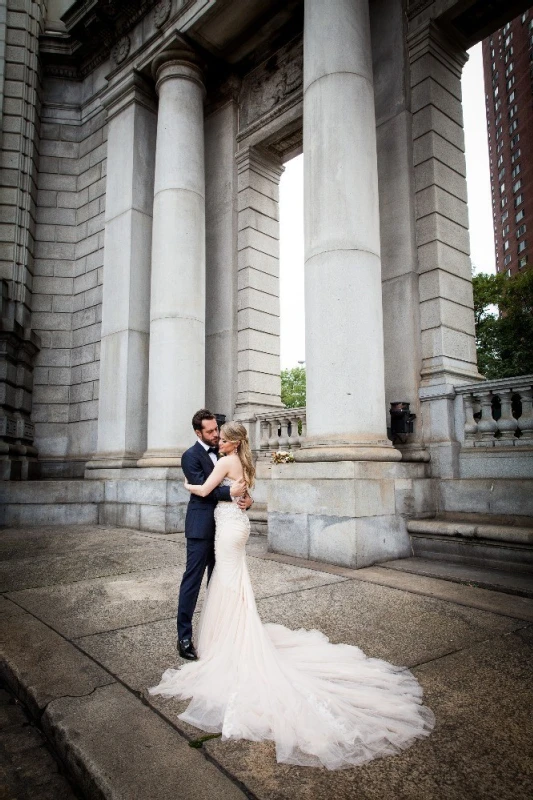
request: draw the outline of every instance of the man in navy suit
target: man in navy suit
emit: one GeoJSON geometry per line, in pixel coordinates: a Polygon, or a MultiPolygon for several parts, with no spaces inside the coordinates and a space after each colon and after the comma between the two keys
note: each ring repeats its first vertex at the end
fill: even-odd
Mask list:
{"type": "MultiPolygon", "coordinates": [[[[209,581],[215,562],[214,544],[215,530],[214,511],[218,501],[231,502],[231,493],[234,487],[220,486],[204,498],[191,494],[187,510],[185,524],[185,533],[187,548],[187,558],[185,570],[180,587],[177,619],[178,639],[178,648],[180,656],[188,660],[195,660],[197,656],[192,640],[192,619],[205,569],[207,568],[209,581]]],[[[217,421],[213,414],[206,409],[200,409],[193,417],[192,424],[198,441],[182,455],[181,464],[188,482],[197,485],[203,484],[211,473],[217,461],[219,434],[217,421]]],[[[247,495],[237,501],[242,509],[248,509],[254,501],[247,495]]]]}

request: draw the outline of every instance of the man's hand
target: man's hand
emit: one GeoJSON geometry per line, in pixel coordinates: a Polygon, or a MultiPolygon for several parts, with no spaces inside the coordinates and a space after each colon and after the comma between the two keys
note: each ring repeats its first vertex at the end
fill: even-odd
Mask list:
{"type": "Polygon", "coordinates": [[[245,494],[246,490],[246,483],[243,477],[239,480],[234,482],[230,488],[230,495],[233,497],[240,497],[245,494]]]}
{"type": "Polygon", "coordinates": [[[253,500],[250,495],[246,494],[240,497],[237,501],[237,505],[238,505],[240,509],[245,510],[249,509],[253,503],[253,500]]]}

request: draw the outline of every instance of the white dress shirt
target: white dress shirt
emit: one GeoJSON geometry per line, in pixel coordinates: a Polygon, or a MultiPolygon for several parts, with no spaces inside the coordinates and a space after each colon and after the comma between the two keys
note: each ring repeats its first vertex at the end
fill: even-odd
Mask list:
{"type": "MultiPolygon", "coordinates": [[[[214,465],[216,465],[218,460],[217,457],[216,453],[212,452],[208,454],[214,465]]],[[[209,450],[210,446],[204,442],[200,439],[198,439],[199,442],[206,452],[209,450]]]]}

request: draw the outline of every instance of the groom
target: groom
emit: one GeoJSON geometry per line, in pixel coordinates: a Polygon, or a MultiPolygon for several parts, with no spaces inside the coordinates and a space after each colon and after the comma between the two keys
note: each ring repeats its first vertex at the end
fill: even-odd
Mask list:
{"type": "MultiPolygon", "coordinates": [[[[187,548],[186,566],[180,587],[177,618],[178,640],[178,650],[181,657],[188,660],[195,660],[197,656],[192,640],[192,619],[205,569],[207,568],[209,581],[215,562],[214,544],[215,528],[214,511],[218,501],[230,502],[234,488],[236,493],[240,491],[237,486],[219,486],[204,498],[191,494],[186,514],[185,533],[187,548]]],[[[203,484],[211,473],[217,461],[219,437],[218,425],[215,416],[206,409],[201,409],[193,415],[192,425],[198,441],[182,455],[181,462],[182,468],[188,482],[197,485],[203,484]]],[[[237,501],[241,508],[248,509],[254,501],[247,495],[237,501]]]]}

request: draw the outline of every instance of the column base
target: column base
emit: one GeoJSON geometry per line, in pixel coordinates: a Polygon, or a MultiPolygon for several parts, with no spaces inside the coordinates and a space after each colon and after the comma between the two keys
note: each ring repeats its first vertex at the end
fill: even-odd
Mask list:
{"type": "Polygon", "coordinates": [[[399,461],[403,458],[401,454],[389,441],[365,442],[344,442],[333,439],[329,440],[309,437],[303,441],[300,449],[295,452],[295,460],[299,462],[326,462],[349,461],[399,461]]]}
{"type": "Polygon", "coordinates": [[[177,451],[175,450],[170,451],[160,450],[147,450],[137,462],[137,466],[141,468],[148,467],[181,467],[181,457],[185,449],[177,451]]]}
{"type": "Polygon", "coordinates": [[[340,461],[336,463],[326,462],[273,465],[268,490],[268,546],[270,551],[312,560],[358,569],[380,562],[410,556],[410,543],[406,525],[406,517],[428,516],[435,513],[435,495],[433,483],[428,477],[429,469],[427,464],[417,462],[412,464],[370,461],[340,461]]]}
{"type": "Polygon", "coordinates": [[[139,457],[139,453],[123,452],[125,453],[97,453],[86,463],[85,470],[113,469],[136,468],[139,457]]]}

